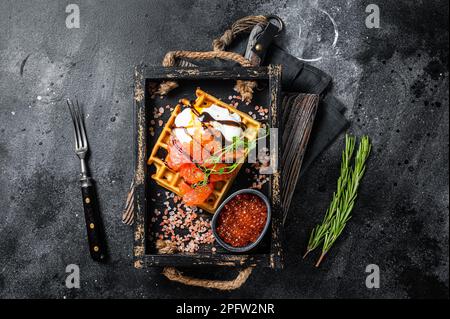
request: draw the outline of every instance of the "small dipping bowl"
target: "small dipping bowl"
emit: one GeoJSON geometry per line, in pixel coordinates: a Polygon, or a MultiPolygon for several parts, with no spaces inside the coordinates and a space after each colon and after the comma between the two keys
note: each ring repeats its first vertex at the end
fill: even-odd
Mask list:
{"type": "Polygon", "coordinates": [[[227,198],[224,201],[218,208],[215,213],[211,221],[211,228],[214,236],[219,245],[229,251],[234,252],[246,252],[252,249],[259,244],[262,239],[269,228],[271,216],[271,208],[270,203],[268,199],[264,194],[259,191],[252,189],[242,189],[232,194],[227,198]],[[252,243],[246,246],[239,247],[235,247],[223,241],[217,232],[217,223],[220,215],[225,205],[235,197],[240,194],[252,194],[256,195],[263,200],[266,205],[267,209],[267,213],[266,222],[264,227],[257,239],[252,243]]]}

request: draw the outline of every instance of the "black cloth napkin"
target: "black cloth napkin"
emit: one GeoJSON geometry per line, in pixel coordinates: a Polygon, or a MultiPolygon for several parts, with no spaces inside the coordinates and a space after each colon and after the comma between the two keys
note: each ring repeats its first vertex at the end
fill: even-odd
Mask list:
{"type": "Polygon", "coordinates": [[[300,176],[304,174],[313,161],[337,138],[344,129],[348,127],[349,123],[343,114],[345,110],[345,106],[333,96],[328,93],[332,80],[329,75],[317,68],[307,64],[286,52],[285,50],[276,45],[272,45],[269,49],[265,59],[264,64],[278,64],[282,65],[282,88],[283,94],[290,94],[290,92],[317,94],[321,97],[319,106],[305,156],[302,166],[300,176]]]}

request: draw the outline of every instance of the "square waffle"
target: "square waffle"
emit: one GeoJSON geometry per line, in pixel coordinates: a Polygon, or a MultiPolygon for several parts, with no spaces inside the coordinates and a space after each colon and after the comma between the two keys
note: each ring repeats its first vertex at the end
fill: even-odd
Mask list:
{"type": "MultiPolygon", "coordinates": [[[[168,145],[174,123],[176,117],[181,111],[181,106],[179,103],[173,111],[169,119],[164,127],[153,148],[150,156],[148,160],[148,165],[155,165],[157,171],[151,177],[161,186],[182,197],[179,186],[182,179],[178,172],[173,171],[165,163],[165,159],[158,158],[158,154],[162,148],[168,154],[168,145]]],[[[236,113],[241,117],[241,121],[251,130],[252,134],[245,134],[250,141],[256,139],[258,130],[261,128],[261,123],[257,121],[247,114],[238,110],[230,105],[223,102],[215,97],[208,94],[200,89],[196,89],[196,94],[197,98],[193,107],[200,108],[206,108],[214,104],[226,108],[232,113],[236,113]]],[[[224,198],[232,184],[236,175],[226,181],[220,181],[215,183],[213,192],[205,202],[197,206],[211,213],[214,213],[224,198]]],[[[242,165],[241,163],[237,168],[238,173],[242,165]]]]}

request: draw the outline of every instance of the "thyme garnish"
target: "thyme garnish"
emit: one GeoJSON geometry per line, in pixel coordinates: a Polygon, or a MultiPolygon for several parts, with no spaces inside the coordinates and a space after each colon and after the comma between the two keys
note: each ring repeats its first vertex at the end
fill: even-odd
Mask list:
{"type": "Polygon", "coordinates": [[[342,154],[342,159],[340,172],[340,176],[337,182],[337,190],[333,194],[333,198],[321,224],[316,226],[311,233],[304,258],[312,251],[322,244],[322,252],[320,257],[315,266],[318,267],[323,259],[342,232],[351,217],[351,214],[357,194],[358,187],[366,169],[365,164],[371,149],[371,145],[368,136],[362,136],[354,161],[354,167],[350,167],[350,162],[354,152],[355,146],[355,138],[346,134],[345,141],[345,148],[342,154]]]}

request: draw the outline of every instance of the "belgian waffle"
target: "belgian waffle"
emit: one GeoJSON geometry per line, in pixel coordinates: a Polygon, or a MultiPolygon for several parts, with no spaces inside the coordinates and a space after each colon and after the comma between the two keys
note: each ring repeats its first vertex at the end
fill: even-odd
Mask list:
{"type": "MultiPolygon", "coordinates": [[[[162,149],[168,154],[168,145],[174,123],[176,117],[181,111],[181,104],[178,104],[173,111],[169,119],[165,125],[153,148],[150,156],[148,160],[149,165],[155,165],[156,171],[151,177],[161,186],[180,196],[181,196],[179,185],[183,178],[179,174],[168,167],[165,163],[165,159],[161,159],[158,155],[162,149]]],[[[194,104],[194,108],[206,108],[214,104],[226,108],[232,113],[236,113],[241,117],[241,121],[244,123],[251,133],[245,135],[250,141],[256,139],[257,133],[261,126],[261,123],[257,121],[247,114],[238,110],[230,105],[223,102],[215,97],[208,94],[200,89],[196,89],[196,94],[197,98],[194,104]]],[[[222,201],[234,181],[234,177],[228,180],[215,183],[213,192],[205,202],[197,206],[211,213],[214,213],[222,201]]],[[[242,165],[241,163],[236,169],[239,171],[242,165]]]]}

